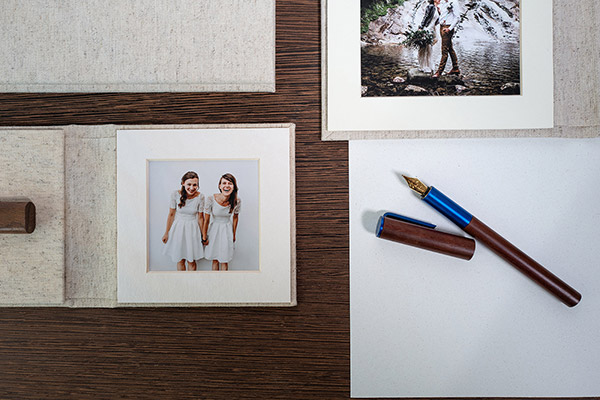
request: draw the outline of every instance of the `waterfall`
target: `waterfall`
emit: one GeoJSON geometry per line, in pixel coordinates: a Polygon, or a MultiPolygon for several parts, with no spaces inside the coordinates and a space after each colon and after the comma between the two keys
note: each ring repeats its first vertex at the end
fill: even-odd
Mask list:
{"type": "MultiPolygon", "coordinates": [[[[490,41],[512,43],[519,43],[520,27],[520,7],[519,0],[453,0],[461,20],[455,34],[455,40],[460,42],[477,41],[490,41]]],[[[404,32],[418,27],[422,19],[427,0],[406,0],[402,5],[389,9],[387,14],[370,23],[368,32],[360,36],[364,44],[383,44],[400,43],[405,39],[404,32]]]]}

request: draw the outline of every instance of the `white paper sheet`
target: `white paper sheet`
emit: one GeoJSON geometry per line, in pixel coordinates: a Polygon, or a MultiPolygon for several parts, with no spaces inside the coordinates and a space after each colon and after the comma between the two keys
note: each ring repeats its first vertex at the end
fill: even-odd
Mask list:
{"type": "Polygon", "coordinates": [[[600,271],[598,267],[600,232],[600,139],[455,139],[449,140],[350,141],[350,268],[351,324],[351,393],[353,397],[509,397],[592,396],[600,394],[600,271]],[[582,302],[574,308],[567,307],[479,243],[472,261],[466,261],[376,238],[374,232],[377,217],[384,211],[392,211],[437,224],[438,229],[465,235],[454,225],[418,198],[401,180],[399,173],[415,176],[429,185],[433,185],[583,294],[582,302]]]}

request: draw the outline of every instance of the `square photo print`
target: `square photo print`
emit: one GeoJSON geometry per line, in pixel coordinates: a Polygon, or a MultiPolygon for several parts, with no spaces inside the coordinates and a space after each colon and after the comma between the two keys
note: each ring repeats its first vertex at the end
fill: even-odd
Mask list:
{"type": "Polygon", "coordinates": [[[296,305],[295,288],[294,125],[249,125],[241,127],[190,127],[117,130],[117,300],[120,305],[256,305],[287,306],[296,305]]]}
{"type": "Polygon", "coordinates": [[[148,271],[259,271],[259,266],[259,170],[259,160],[148,160],[148,271]]]}

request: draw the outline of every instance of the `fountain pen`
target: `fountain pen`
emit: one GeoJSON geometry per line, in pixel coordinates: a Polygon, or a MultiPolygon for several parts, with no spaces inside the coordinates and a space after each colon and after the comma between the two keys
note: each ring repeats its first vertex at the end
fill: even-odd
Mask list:
{"type": "Polygon", "coordinates": [[[402,175],[411,189],[420,195],[421,199],[431,206],[477,240],[484,244],[499,256],[511,264],[532,280],[556,297],[569,307],[577,305],[581,298],[581,294],[567,284],[479,220],[432,186],[428,187],[416,178],[410,178],[402,175]]]}

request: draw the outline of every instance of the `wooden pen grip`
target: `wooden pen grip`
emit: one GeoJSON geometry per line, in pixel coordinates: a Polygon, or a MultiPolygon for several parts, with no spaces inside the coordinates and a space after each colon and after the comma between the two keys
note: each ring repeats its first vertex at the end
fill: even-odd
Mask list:
{"type": "Polygon", "coordinates": [[[581,294],[560,279],[534,260],[476,218],[474,216],[470,222],[463,230],[484,244],[501,257],[510,263],[530,278],[559,299],[565,304],[570,307],[576,306],[581,298],[581,294]]]}

